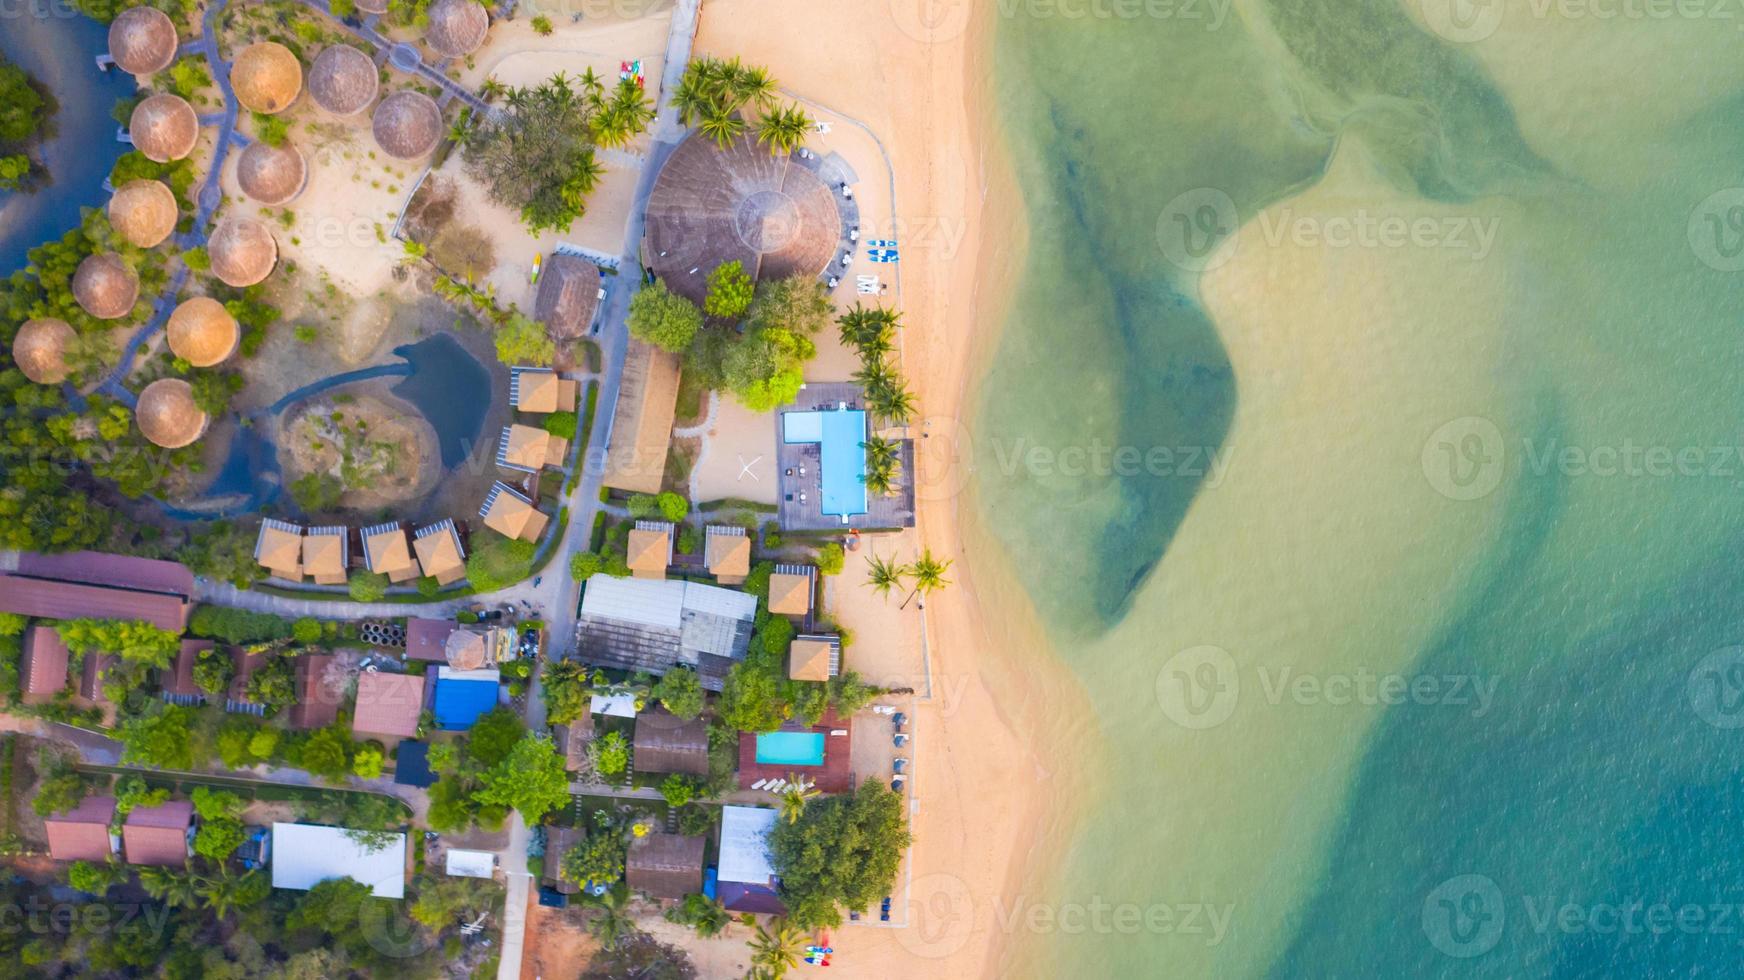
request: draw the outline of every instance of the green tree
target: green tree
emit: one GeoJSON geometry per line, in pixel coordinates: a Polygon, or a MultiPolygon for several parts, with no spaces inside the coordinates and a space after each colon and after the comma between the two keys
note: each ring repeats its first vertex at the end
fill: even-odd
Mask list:
{"type": "Polygon", "coordinates": [[[695,795],[697,788],[695,781],[681,774],[671,774],[662,782],[660,790],[669,807],[675,808],[684,807],[695,795]]]}
{"type": "Polygon", "coordinates": [[[18,143],[34,138],[46,120],[45,101],[28,75],[16,65],[0,60],[0,142],[18,143]]]}
{"type": "Polygon", "coordinates": [[[785,918],[777,918],[766,924],[759,924],[750,942],[752,968],[763,971],[768,977],[779,978],[799,964],[810,941],[809,937],[785,918]]]}
{"type": "Polygon", "coordinates": [[[810,801],[819,795],[818,791],[790,773],[788,777],[789,787],[780,795],[779,808],[782,818],[791,824],[797,822],[803,814],[810,801]]]}
{"type": "Polygon", "coordinates": [[[583,903],[590,908],[591,914],[587,922],[588,931],[606,950],[620,949],[636,938],[642,935],[628,907],[628,888],[619,887],[611,889],[599,896],[586,896],[583,903]]]}
{"type": "Polygon", "coordinates": [[[902,798],[878,780],[864,780],[853,794],[821,798],[810,802],[796,821],[778,823],[767,838],[772,861],[781,882],[781,892],[792,920],[807,928],[831,928],[841,925],[841,907],[862,911],[892,890],[903,852],[913,841],[903,816],[902,798]]]}
{"type": "Polygon", "coordinates": [[[818,548],[816,555],[816,563],[820,573],[827,576],[837,575],[842,571],[845,563],[845,552],[843,546],[838,542],[831,541],[824,544],[818,548]]]}
{"type": "Polygon", "coordinates": [[[495,202],[519,211],[524,224],[535,234],[545,230],[564,230],[585,213],[586,199],[603,172],[590,137],[597,104],[561,73],[532,88],[514,88],[507,92],[502,112],[491,114],[469,133],[461,150],[470,174],[484,184],[495,202]]]}
{"type": "Polygon", "coordinates": [[[569,724],[580,719],[590,710],[591,692],[585,671],[578,662],[571,660],[548,662],[541,676],[541,692],[545,703],[548,721],[552,724],[569,724]]]}
{"type": "Polygon", "coordinates": [[[111,653],[128,662],[159,669],[166,667],[179,650],[180,634],[160,629],[149,623],[140,621],[85,619],[75,619],[58,622],[56,629],[60,638],[70,651],[81,654],[96,651],[111,653]]]}
{"type": "Polygon", "coordinates": [[[591,552],[578,552],[572,556],[570,566],[572,577],[579,581],[584,581],[601,571],[603,560],[599,554],[591,552]]]}
{"type": "Polygon", "coordinates": [[[350,771],[350,754],[352,742],[341,721],[310,733],[298,748],[296,763],[311,774],[335,784],[343,784],[350,771]]]}
{"type": "Polygon", "coordinates": [[[389,580],[385,574],[366,571],[358,571],[351,574],[348,583],[348,591],[351,598],[355,601],[362,603],[378,602],[386,596],[389,580]]]}
{"type": "Polygon", "coordinates": [[[193,767],[195,760],[190,738],[194,715],[189,708],[159,703],[151,713],[125,720],[120,726],[117,735],[124,747],[122,763],[144,765],[152,768],[185,770],[193,767]]]}
{"type": "Polygon", "coordinates": [[[627,851],[623,838],[616,833],[601,831],[592,834],[563,854],[559,861],[559,873],[561,878],[574,884],[581,885],[591,882],[598,885],[612,885],[622,879],[627,851]]]}
{"type": "Polygon", "coordinates": [[[556,344],[548,335],[544,325],[521,314],[513,314],[505,325],[497,329],[493,337],[499,361],[507,365],[550,366],[556,357],[556,344]]]}
{"type": "Polygon", "coordinates": [[[480,775],[480,789],[472,796],[477,803],[514,808],[529,823],[537,823],[544,814],[568,804],[569,785],[563,759],[547,735],[528,733],[519,741],[506,759],[480,775]]]}
{"type": "Polygon", "coordinates": [[[353,758],[353,773],[362,779],[375,779],[382,775],[384,763],[384,753],[381,748],[371,745],[358,747],[353,758]]]}
{"type": "Polygon", "coordinates": [[[94,863],[82,860],[76,860],[67,868],[67,883],[75,889],[100,898],[104,896],[109,888],[125,881],[128,876],[127,868],[111,860],[103,863],[94,863]]]}
{"type": "Polygon", "coordinates": [[[244,842],[246,835],[243,825],[235,819],[216,819],[202,821],[195,838],[194,849],[197,854],[215,863],[223,862],[244,842]]]}
{"type": "Polygon", "coordinates": [[[595,739],[591,746],[597,772],[603,776],[615,776],[624,772],[627,766],[629,755],[629,746],[622,732],[613,730],[595,739]]]}
{"type": "Polygon", "coordinates": [[[317,643],[323,636],[323,627],[319,620],[309,617],[303,617],[294,621],[292,625],[292,636],[297,643],[306,645],[317,643]]]}
{"type": "MultiPolygon", "coordinates": [[[[922,554],[909,569],[914,578],[914,589],[909,598],[919,595],[927,595],[949,585],[950,581],[943,576],[953,562],[950,558],[941,561],[933,557],[929,549],[923,549],[922,554]]],[[[903,607],[907,605],[908,600],[904,600],[903,607]]]]}
{"type": "Polygon", "coordinates": [[[551,19],[547,16],[540,14],[533,17],[530,23],[534,31],[541,36],[547,36],[553,33],[554,29],[551,19]]]}
{"type": "Polygon", "coordinates": [[[666,672],[655,686],[652,695],[662,703],[670,713],[683,720],[692,720],[700,715],[704,705],[705,696],[699,677],[695,671],[685,667],[674,667],[666,672]]]}
{"type": "Polygon", "coordinates": [[[764,115],[759,121],[757,137],[759,143],[766,145],[772,155],[790,154],[802,147],[806,136],[813,124],[812,118],[795,104],[786,108],[775,110],[764,115]]]}
{"type": "Polygon", "coordinates": [[[478,717],[470,733],[468,748],[470,755],[485,767],[494,766],[508,758],[523,739],[526,729],[518,714],[508,706],[499,706],[478,717]]]}
{"type": "Polygon", "coordinates": [[[668,490],[657,495],[656,500],[656,506],[660,514],[666,521],[676,523],[684,521],[689,513],[689,502],[680,494],[668,490]]]}
{"type": "Polygon", "coordinates": [[[711,316],[735,321],[748,310],[754,297],[755,285],[753,279],[739,260],[731,260],[715,267],[710,273],[707,280],[707,290],[703,310],[711,316]]]}
{"type": "Polygon", "coordinates": [[[630,300],[627,324],[632,335],[665,351],[679,353],[690,347],[703,323],[702,313],[690,299],[670,291],[663,280],[656,280],[653,284],[640,289],[630,300]]]}

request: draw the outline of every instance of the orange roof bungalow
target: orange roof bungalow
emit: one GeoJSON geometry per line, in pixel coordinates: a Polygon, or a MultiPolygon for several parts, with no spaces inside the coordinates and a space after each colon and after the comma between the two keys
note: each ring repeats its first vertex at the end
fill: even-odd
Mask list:
{"type": "Polygon", "coordinates": [[[424,575],[435,578],[440,585],[445,586],[461,581],[466,576],[465,553],[456,525],[451,518],[415,531],[413,546],[424,575]]]}
{"type": "Polygon", "coordinates": [[[318,585],[345,585],[348,580],[349,558],[349,535],[346,527],[336,526],[309,528],[302,539],[302,563],[305,574],[311,577],[318,585]]]}
{"type": "Polygon", "coordinates": [[[336,721],[344,699],[344,689],[342,685],[330,683],[326,675],[335,658],[325,654],[306,654],[298,658],[294,678],[295,703],[290,710],[289,723],[293,728],[303,730],[325,727],[336,721]]]}
{"type": "Polygon", "coordinates": [[[420,577],[420,567],[414,558],[404,524],[393,522],[363,529],[362,534],[366,565],[370,572],[386,575],[392,583],[401,583],[420,577]]]}
{"type": "Polygon", "coordinates": [[[803,617],[811,613],[813,596],[813,570],[809,565],[778,565],[770,578],[768,608],[772,613],[793,617],[803,617]]]}
{"type": "Polygon", "coordinates": [[[678,357],[632,337],[627,350],[604,463],[603,484],[614,489],[651,494],[660,492],[669,454],[682,368],[678,357]]]}
{"type": "Polygon", "coordinates": [[[115,844],[109,830],[116,811],[116,799],[112,796],[90,796],[73,809],[48,817],[44,822],[51,858],[61,861],[83,860],[93,862],[106,862],[115,851],[115,844]]]}
{"type": "Polygon", "coordinates": [[[66,688],[69,676],[69,651],[55,630],[49,626],[35,625],[27,632],[23,646],[21,669],[21,697],[24,704],[40,705],[51,702],[58,693],[66,688]]]}
{"type": "Polygon", "coordinates": [[[424,706],[425,678],[419,675],[366,672],[359,677],[355,713],[352,725],[354,735],[371,736],[392,742],[416,736],[424,706]]]}
{"type": "Polygon", "coordinates": [[[567,440],[535,427],[512,423],[502,429],[496,461],[499,466],[531,473],[539,472],[543,468],[563,468],[569,445],[567,440]]]}
{"type": "Polygon", "coordinates": [[[674,525],[666,522],[638,521],[628,536],[627,551],[627,564],[636,578],[665,579],[667,570],[672,562],[674,525]]]}
{"type": "Polygon", "coordinates": [[[137,807],[130,811],[122,829],[123,852],[127,862],[133,864],[181,867],[190,855],[193,830],[193,804],[184,799],[149,807],[137,807]]]}
{"type": "Polygon", "coordinates": [[[536,541],[549,523],[549,517],[538,510],[530,499],[499,481],[492,486],[479,512],[486,526],[512,539],[536,541]]]}
{"type": "Polygon", "coordinates": [[[302,541],[304,527],[273,519],[267,519],[262,522],[254,555],[256,563],[269,572],[269,576],[300,582],[304,574],[302,562],[302,541]]]}
{"type": "Polygon", "coordinates": [[[803,681],[826,682],[840,673],[841,657],[841,645],[839,636],[820,634],[809,634],[796,637],[791,643],[789,653],[789,679],[803,681]]]}
{"type": "Polygon", "coordinates": [[[540,414],[575,411],[578,403],[579,385],[577,381],[563,378],[550,368],[516,367],[511,370],[510,393],[511,404],[517,411],[540,414]]]}
{"type": "Polygon", "coordinates": [[[722,585],[741,585],[749,574],[752,552],[751,541],[744,528],[737,526],[708,526],[705,532],[705,563],[709,572],[722,585]]]}

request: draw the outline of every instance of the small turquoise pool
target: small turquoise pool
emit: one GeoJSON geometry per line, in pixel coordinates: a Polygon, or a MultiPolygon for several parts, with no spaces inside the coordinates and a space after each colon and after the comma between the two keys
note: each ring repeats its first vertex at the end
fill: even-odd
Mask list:
{"type": "Polygon", "coordinates": [[[756,761],[760,764],[803,766],[823,766],[825,759],[825,735],[819,732],[775,732],[756,735],[756,761]]]}
{"type": "Polygon", "coordinates": [[[784,442],[791,444],[820,443],[820,509],[822,514],[846,518],[867,513],[866,464],[867,416],[865,411],[841,408],[830,410],[797,411],[784,413],[782,419],[784,442]]]}

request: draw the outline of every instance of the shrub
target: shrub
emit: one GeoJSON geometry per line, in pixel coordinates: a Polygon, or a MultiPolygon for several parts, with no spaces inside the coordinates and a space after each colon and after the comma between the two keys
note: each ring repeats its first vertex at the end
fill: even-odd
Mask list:
{"type": "Polygon", "coordinates": [[[845,554],[843,546],[836,542],[830,542],[821,546],[816,552],[816,564],[821,574],[831,576],[839,574],[843,569],[845,561],[845,554]]]}
{"type": "Polygon", "coordinates": [[[578,580],[584,581],[601,571],[603,563],[601,556],[592,552],[580,552],[572,556],[570,566],[572,576],[578,580]]]}
{"type": "Polygon", "coordinates": [[[417,584],[417,590],[420,596],[427,598],[433,598],[440,594],[442,587],[440,583],[435,577],[425,576],[418,579],[417,584]]]}
{"type": "Polygon", "coordinates": [[[365,571],[360,571],[353,574],[348,583],[348,592],[353,600],[362,603],[371,603],[379,601],[385,597],[389,584],[389,578],[384,574],[365,571]]]}
{"type": "Polygon", "coordinates": [[[660,788],[662,795],[670,807],[676,808],[685,806],[693,797],[697,788],[694,782],[686,776],[679,774],[671,774],[663,782],[660,788]]]}
{"type": "Polygon", "coordinates": [[[578,424],[578,416],[573,412],[554,412],[547,415],[541,424],[543,430],[553,435],[568,440],[574,440],[578,424]]]}
{"type": "Polygon", "coordinates": [[[685,520],[689,511],[689,503],[684,497],[674,492],[667,491],[658,495],[656,499],[656,505],[659,512],[665,520],[676,523],[685,520]]]}
{"type": "Polygon", "coordinates": [[[533,17],[531,21],[531,26],[536,33],[542,36],[548,36],[552,34],[554,29],[553,24],[548,16],[541,14],[533,17]]]}
{"type": "Polygon", "coordinates": [[[300,644],[312,644],[317,642],[322,638],[323,628],[320,621],[309,617],[304,617],[296,620],[292,625],[292,636],[300,644]]]}
{"type": "Polygon", "coordinates": [[[621,731],[613,730],[593,741],[592,746],[596,771],[605,776],[611,776],[623,773],[628,765],[629,751],[627,741],[621,731]]]}

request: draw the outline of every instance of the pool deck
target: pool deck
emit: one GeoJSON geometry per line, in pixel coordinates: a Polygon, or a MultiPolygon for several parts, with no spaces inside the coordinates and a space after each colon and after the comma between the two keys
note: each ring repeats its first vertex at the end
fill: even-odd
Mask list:
{"type": "Polygon", "coordinates": [[[782,418],[786,412],[835,409],[845,402],[850,408],[864,409],[862,390],[852,383],[808,383],[799,393],[795,403],[778,412],[775,431],[780,526],[786,530],[799,531],[906,528],[915,525],[914,493],[909,477],[913,470],[913,440],[900,441],[901,470],[896,494],[888,496],[868,494],[867,513],[850,516],[845,523],[840,517],[823,513],[821,443],[786,443],[782,418]],[[806,476],[798,475],[803,467],[806,476]],[[802,491],[807,499],[800,501],[802,491]]]}
{"type": "Polygon", "coordinates": [[[826,712],[818,725],[808,729],[793,722],[783,726],[782,731],[813,731],[825,735],[825,761],[822,767],[769,764],[759,764],[756,759],[756,734],[740,733],[738,777],[740,789],[748,789],[760,779],[785,778],[790,775],[804,776],[814,781],[817,789],[825,793],[844,793],[852,790],[855,782],[851,768],[853,729],[852,719],[838,719],[833,712],[826,712]],[[846,729],[849,734],[842,736],[830,736],[830,731],[846,729]]]}

